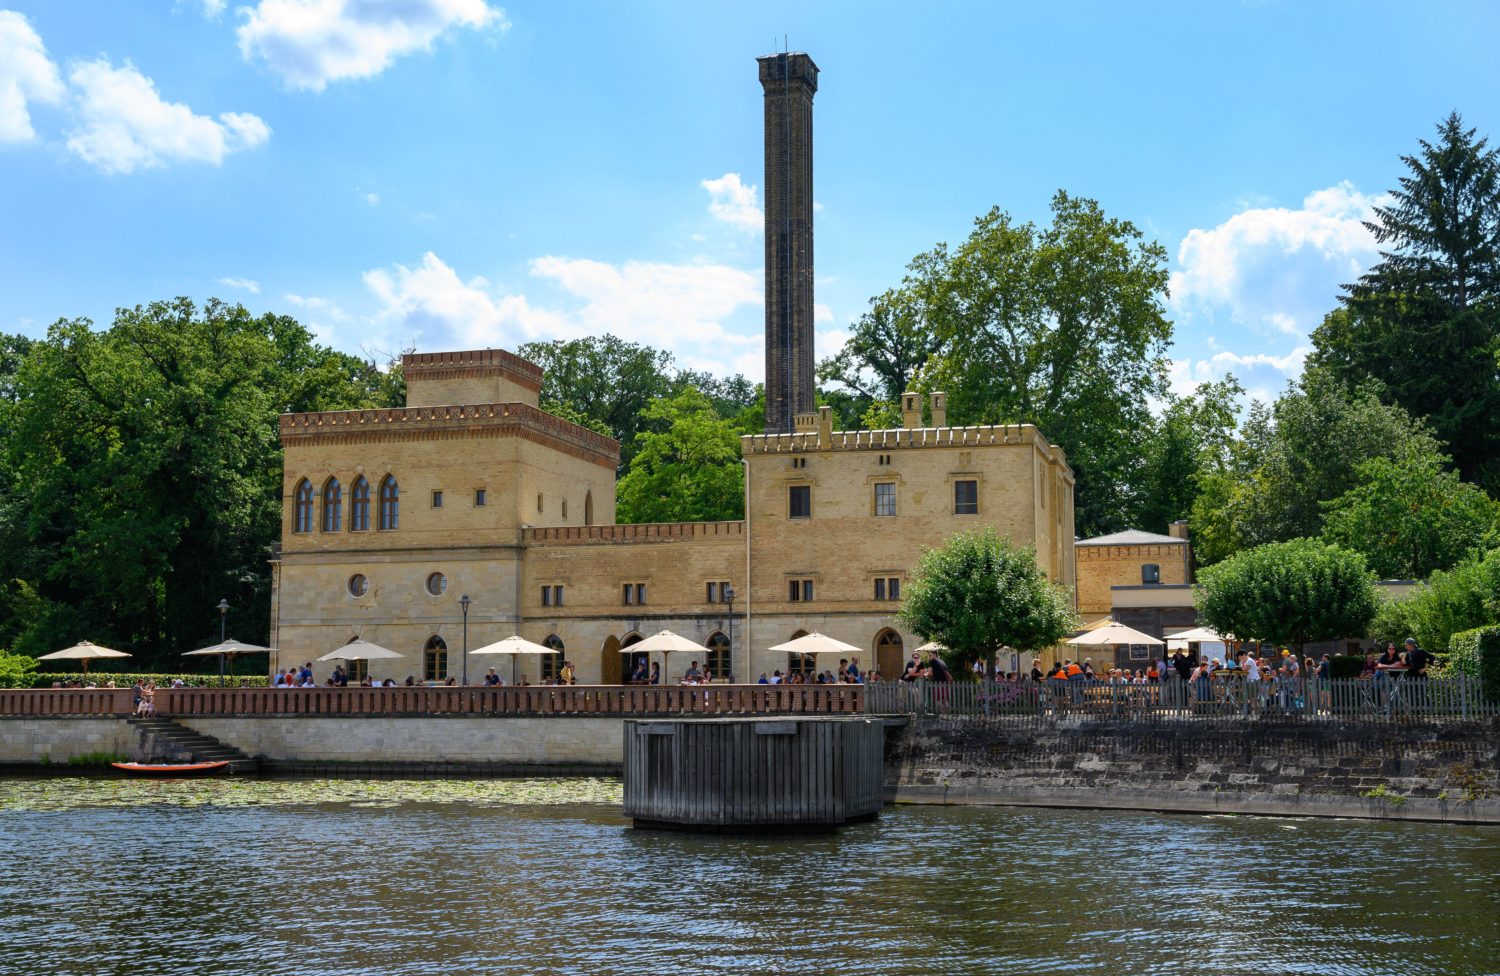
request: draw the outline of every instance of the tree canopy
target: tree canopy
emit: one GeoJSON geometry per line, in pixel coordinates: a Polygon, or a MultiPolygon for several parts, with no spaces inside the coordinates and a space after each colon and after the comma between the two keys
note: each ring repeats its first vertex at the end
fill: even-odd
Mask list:
{"type": "Polygon", "coordinates": [[[0,511],[4,588],[0,645],[35,655],[84,638],[144,654],[173,655],[218,635],[217,601],[228,599],[236,637],[264,641],[269,619],[269,561],[280,530],[281,465],[276,419],[280,412],[386,406],[399,388],[399,376],[315,344],[307,330],[290,318],[268,314],[253,318],[244,308],[211,301],[200,310],[186,298],[118,311],[110,329],[96,333],[88,320],[61,320],[27,350],[10,380],[15,394],[3,405],[4,456],[11,487],[0,511]]]}
{"type": "Polygon", "coordinates": [[[630,468],[617,484],[617,519],[621,522],[709,521],[743,518],[743,474],[740,462],[739,431],[733,423],[720,418],[706,394],[689,386],[672,397],[655,400],[643,410],[643,419],[649,427],[660,425],[662,430],[647,429],[636,435],[638,447],[630,468]]]}
{"type": "Polygon", "coordinates": [[[917,633],[944,646],[943,657],[957,673],[966,673],[977,659],[989,663],[1003,647],[1035,652],[1055,644],[1073,632],[1077,625],[1069,587],[1053,585],[1037,565],[1034,549],[1017,547],[988,528],[981,531],[955,534],[941,547],[924,551],[913,573],[899,617],[917,633]]]}
{"type": "Polygon", "coordinates": [[[1363,636],[1378,607],[1373,577],[1360,554],[1313,539],[1300,539],[1268,544],[1242,551],[1201,572],[1194,595],[1201,621],[1219,632],[1243,640],[1260,640],[1293,647],[1300,652],[1305,645],[1314,641],[1363,636]]]}

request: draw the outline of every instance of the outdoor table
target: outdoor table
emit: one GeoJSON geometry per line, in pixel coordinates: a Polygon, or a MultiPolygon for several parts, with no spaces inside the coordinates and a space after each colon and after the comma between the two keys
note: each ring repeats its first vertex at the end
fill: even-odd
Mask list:
{"type": "Polygon", "coordinates": [[[1211,677],[1216,681],[1224,681],[1221,686],[1220,699],[1224,705],[1239,709],[1248,709],[1248,699],[1245,678],[1246,672],[1239,668],[1221,668],[1212,672],[1211,677]],[[1230,681],[1231,677],[1241,679],[1237,681],[1230,681]]]}

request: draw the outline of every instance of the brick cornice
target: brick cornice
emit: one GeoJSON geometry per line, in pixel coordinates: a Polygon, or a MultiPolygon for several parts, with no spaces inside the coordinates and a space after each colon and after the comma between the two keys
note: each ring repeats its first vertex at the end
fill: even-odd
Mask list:
{"type": "Polygon", "coordinates": [[[415,381],[502,376],[534,392],[540,392],[544,371],[535,364],[505,350],[487,349],[479,350],[405,354],[402,359],[403,375],[408,383],[415,381]]]}
{"type": "Polygon", "coordinates": [[[515,436],[612,469],[619,465],[619,445],[616,441],[524,403],[508,403],[283,414],[280,418],[280,437],[283,447],[309,443],[344,444],[515,436]]]}

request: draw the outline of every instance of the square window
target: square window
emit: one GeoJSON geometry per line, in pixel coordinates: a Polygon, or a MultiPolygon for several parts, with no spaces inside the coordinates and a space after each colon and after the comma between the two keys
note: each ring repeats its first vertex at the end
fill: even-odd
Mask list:
{"type": "Polygon", "coordinates": [[[954,513],[959,515],[978,514],[977,480],[961,480],[954,482],[954,513]]]}
{"type": "Polygon", "coordinates": [[[896,485],[892,483],[877,483],[874,487],[874,515],[879,516],[894,516],[896,512],[896,485]]]}
{"type": "Polygon", "coordinates": [[[432,493],[432,508],[439,508],[443,507],[443,491],[439,490],[434,490],[432,493]]]}
{"type": "Polygon", "coordinates": [[[794,485],[789,487],[789,518],[810,518],[810,485],[794,485]]]}
{"type": "Polygon", "coordinates": [[[486,493],[486,489],[480,488],[475,490],[474,497],[474,505],[477,507],[485,506],[487,501],[486,493]]]}

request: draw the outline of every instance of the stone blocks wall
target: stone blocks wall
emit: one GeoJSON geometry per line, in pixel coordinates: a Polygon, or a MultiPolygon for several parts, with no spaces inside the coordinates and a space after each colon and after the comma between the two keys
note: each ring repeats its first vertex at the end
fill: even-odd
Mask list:
{"type": "Polygon", "coordinates": [[[887,785],[900,798],[954,802],[994,802],[1033,805],[1125,807],[1143,809],[1404,817],[1500,822],[1500,727],[1479,725],[1430,727],[1312,724],[1206,727],[1168,723],[1088,723],[1070,727],[1011,729],[990,725],[938,721],[915,724],[891,743],[887,785]]]}
{"type": "Polygon", "coordinates": [[[0,717],[0,763],[64,763],[73,758],[92,753],[107,753],[130,757],[134,755],[138,744],[135,730],[122,718],[109,717],[89,718],[67,717],[0,717]]]}

